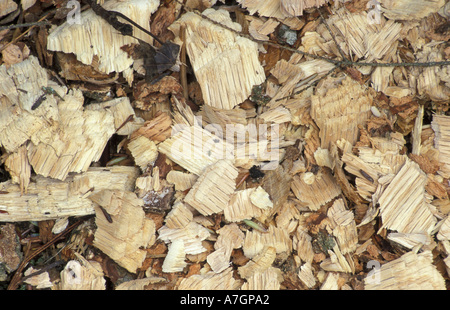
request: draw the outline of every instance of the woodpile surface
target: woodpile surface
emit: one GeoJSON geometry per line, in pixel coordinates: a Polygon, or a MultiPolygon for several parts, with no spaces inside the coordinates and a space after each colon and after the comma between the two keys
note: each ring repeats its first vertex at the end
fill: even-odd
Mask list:
{"type": "Polygon", "coordinates": [[[72,11],[68,1],[20,1],[0,0],[0,288],[71,290],[140,289],[186,290],[327,290],[448,289],[450,281],[450,2],[443,0],[412,1],[324,0],[186,0],[107,0],[99,6],[82,0],[72,11]]]}

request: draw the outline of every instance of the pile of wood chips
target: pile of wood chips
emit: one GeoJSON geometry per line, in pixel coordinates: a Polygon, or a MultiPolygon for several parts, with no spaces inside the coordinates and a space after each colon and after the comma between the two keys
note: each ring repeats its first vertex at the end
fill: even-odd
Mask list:
{"type": "Polygon", "coordinates": [[[398,63],[430,63],[450,60],[450,2],[443,0],[410,1],[326,0],[186,0],[106,0],[104,9],[121,12],[165,42],[173,42],[181,46],[179,57],[169,72],[149,82],[148,76],[162,74],[154,65],[168,65],[142,51],[146,49],[158,54],[159,42],[135,27],[133,36],[124,36],[82,3],[74,9],[64,1],[21,1],[22,11],[13,0],[0,0],[2,23],[35,22],[45,16],[52,24],[0,31],[0,140],[3,177],[0,193],[0,285],[16,288],[24,285],[31,289],[194,289],[250,290],[307,289],[446,289],[450,279],[450,65],[405,66],[398,63]],[[24,265],[44,246],[33,264],[24,265]],[[398,64],[391,66],[361,65],[357,63],[398,64]],[[68,225],[82,219],[77,227],[68,225]]]}

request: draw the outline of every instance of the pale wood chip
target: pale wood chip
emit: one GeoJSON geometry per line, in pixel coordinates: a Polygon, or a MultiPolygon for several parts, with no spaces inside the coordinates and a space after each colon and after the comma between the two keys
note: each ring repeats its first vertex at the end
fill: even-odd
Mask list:
{"type": "Polygon", "coordinates": [[[209,215],[223,211],[227,206],[236,187],[236,179],[238,174],[238,170],[234,166],[230,160],[221,160],[216,163],[207,167],[186,196],[184,201],[193,207],[203,215],[209,215]]]}
{"type": "Polygon", "coordinates": [[[275,227],[274,225],[269,225],[267,233],[262,233],[258,231],[247,231],[245,237],[243,247],[244,255],[249,258],[253,258],[257,255],[263,250],[265,246],[271,246],[275,248],[277,253],[283,253],[281,252],[291,253],[292,249],[292,243],[289,237],[288,232],[283,229],[275,227]]]}
{"type": "Polygon", "coordinates": [[[440,167],[439,174],[446,178],[450,178],[450,149],[449,145],[450,137],[450,117],[448,116],[434,114],[431,126],[435,134],[434,144],[435,148],[439,151],[439,156],[438,158],[441,165],[440,167]]]}
{"type": "Polygon", "coordinates": [[[328,210],[327,214],[330,220],[330,224],[333,234],[336,238],[340,249],[342,254],[344,254],[355,251],[357,246],[358,240],[358,235],[354,218],[353,212],[346,209],[343,199],[337,199],[333,204],[328,210]]]}
{"type": "Polygon", "coordinates": [[[183,278],[177,288],[179,290],[234,290],[240,288],[241,283],[233,278],[233,268],[230,267],[220,273],[216,273],[212,271],[210,271],[204,274],[197,275],[193,275],[187,278],[183,278]]]}
{"type": "Polygon", "coordinates": [[[315,286],[316,282],[316,278],[314,277],[312,264],[309,262],[307,262],[300,267],[298,274],[299,279],[309,288],[311,288],[315,286]]]}
{"type": "Polygon", "coordinates": [[[164,260],[162,267],[162,271],[167,273],[176,272],[181,272],[187,264],[185,261],[186,254],[183,240],[177,239],[172,242],[169,246],[168,252],[164,260]]]}
{"type": "Polygon", "coordinates": [[[365,290],[446,290],[445,280],[433,264],[433,256],[431,251],[425,251],[419,254],[411,251],[396,259],[383,265],[379,268],[374,268],[364,280],[365,290]]]}
{"type": "Polygon", "coordinates": [[[248,281],[244,283],[241,288],[243,290],[280,290],[280,283],[284,280],[280,269],[272,267],[268,267],[265,271],[261,272],[255,272],[251,277],[246,280],[248,281]]]}

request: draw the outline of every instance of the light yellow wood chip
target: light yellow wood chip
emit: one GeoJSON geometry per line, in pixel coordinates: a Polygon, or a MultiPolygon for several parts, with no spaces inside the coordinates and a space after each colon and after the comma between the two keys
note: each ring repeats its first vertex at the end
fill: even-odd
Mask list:
{"type": "Polygon", "coordinates": [[[146,251],[140,248],[150,246],[155,240],[155,223],[150,219],[145,217],[145,213],[142,208],[144,202],[136,196],[133,192],[121,191],[103,190],[88,197],[96,203],[95,209],[97,229],[94,236],[94,246],[99,249],[129,271],[135,273],[138,268],[140,268],[146,256],[146,251]],[[108,220],[100,206],[111,216],[112,223],[108,220]]]}
{"type": "Polygon", "coordinates": [[[228,204],[224,209],[224,216],[227,221],[235,222],[239,222],[245,219],[257,218],[263,213],[262,209],[257,207],[251,202],[250,195],[255,192],[255,188],[248,189],[237,191],[233,193],[228,204]]]}
{"type": "Polygon", "coordinates": [[[20,186],[12,183],[11,180],[0,183],[0,191],[5,192],[1,197],[1,201],[0,210],[6,212],[0,212],[0,222],[39,221],[61,218],[67,216],[82,216],[94,214],[94,203],[86,196],[104,189],[133,190],[135,181],[139,172],[135,167],[126,167],[117,166],[113,167],[90,168],[87,172],[79,174],[71,175],[64,181],[39,176],[33,177],[28,187],[28,191],[22,195],[20,186]]]}
{"type": "Polygon", "coordinates": [[[378,268],[376,267],[370,272],[364,280],[365,290],[446,290],[445,280],[433,264],[433,256],[431,251],[425,251],[419,254],[412,251],[405,254],[399,258],[385,264],[378,268]]]}
{"type": "Polygon", "coordinates": [[[216,162],[220,159],[234,159],[233,150],[232,145],[231,147],[219,137],[198,126],[180,126],[181,130],[177,132],[171,137],[158,145],[158,150],[175,162],[190,172],[196,175],[200,175],[206,167],[216,162]]]}
{"type": "Polygon", "coordinates": [[[30,181],[31,171],[31,167],[28,161],[26,145],[24,144],[18,148],[16,152],[12,153],[6,158],[5,163],[5,169],[9,172],[11,177],[12,183],[19,184],[21,194],[28,192],[27,191],[28,185],[30,181]]]}
{"type": "Polygon", "coordinates": [[[167,255],[164,260],[162,267],[162,271],[167,273],[176,272],[181,272],[187,264],[185,261],[185,254],[186,256],[183,240],[174,240],[169,246],[167,255]]]}
{"type": "Polygon", "coordinates": [[[358,235],[354,218],[353,212],[346,209],[343,199],[337,199],[333,204],[328,210],[327,214],[330,220],[330,224],[333,234],[336,238],[338,244],[342,254],[350,253],[355,251],[357,246],[358,240],[358,235]]]}
{"type": "Polygon", "coordinates": [[[174,228],[172,229],[166,226],[162,226],[158,231],[159,237],[157,237],[167,243],[172,242],[176,240],[183,240],[186,254],[191,254],[195,255],[206,251],[206,248],[202,245],[202,241],[210,236],[210,232],[204,227],[194,222],[190,222],[188,225],[182,228],[174,228]]]}
{"type": "MultiPolygon", "coordinates": [[[[258,47],[256,43],[240,36],[213,23],[193,13],[189,12],[185,14],[169,28],[179,36],[179,27],[183,24],[186,28],[186,48],[196,77],[200,85],[205,104],[222,109],[231,109],[245,100],[250,95],[253,86],[261,84],[265,79],[264,70],[258,59],[258,47]]],[[[241,32],[241,25],[232,22],[228,12],[223,10],[206,9],[203,14],[216,21],[241,32]]]]}
{"type": "Polygon", "coordinates": [[[320,129],[321,148],[329,148],[331,143],[343,138],[353,144],[358,140],[358,125],[363,125],[369,117],[371,113],[370,108],[372,104],[372,96],[357,82],[347,77],[341,82],[328,89],[324,85],[325,89],[320,94],[316,94],[311,97],[311,115],[320,129]]]}
{"type": "MultiPolygon", "coordinates": [[[[80,21],[76,23],[75,17],[69,18],[63,24],[51,31],[47,39],[47,48],[52,51],[60,51],[66,53],[74,53],[79,61],[87,65],[91,65],[95,55],[99,57],[98,70],[103,73],[122,72],[129,83],[133,82],[133,69],[129,67],[135,62],[121,47],[128,44],[139,43],[136,39],[130,36],[123,36],[106,21],[91,10],[93,9],[88,9],[80,14],[80,21]]],[[[130,18],[142,27],[149,30],[149,20],[152,13],[156,11],[159,5],[159,0],[153,0],[148,1],[138,0],[133,0],[121,1],[113,0],[107,2],[102,6],[107,10],[118,11],[130,18]]],[[[153,39],[148,35],[134,27],[134,36],[148,43],[152,43],[153,39]]]]}
{"type": "Polygon", "coordinates": [[[329,2],[327,1],[329,0],[281,0],[281,4],[280,2],[282,12],[289,16],[299,16],[303,15],[304,8],[305,9],[307,9],[315,7],[319,7],[329,2]]]}
{"type": "Polygon", "coordinates": [[[427,204],[425,200],[425,187],[427,178],[425,174],[414,161],[407,160],[404,165],[381,195],[379,199],[380,209],[380,213],[383,225],[380,229],[385,228],[396,231],[400,233],[419,233],[430,234],[434,227],[436,220],[427,204]]]}
{"type": "Polygon", "coordinates": [[[203,215],[209,215],[223,211],[227,206],[236,187],[236,179],[238,174],[238,170],[234,166],[230,160],[221,160],[207,167],[186,196],[184,201],[193,207],[203,215]]]}
{"type": "Polygon", "coordinates": [[[193,214],[190,210],[185,204],[180,201],[176,203],[175,203],[171,210],[167,215],[165,218],[165,222],[167,227],[172,229],[177,228],[183,228],[187,226],[193,219],[193,214]]]}
{"type": "Polygon", "coordinates": [[[248,281],[244,283],[241,288],[243,290],[280,290],[280,283],[284,280],[280,269],[272,267],[268,267],[265,271],[261,272],[255,272],[251,277],[246,280],[248,281]]]}
{"type": "Polygon", "coordinates": [[[269,268],[275,260],[276,256],[276,248],[269,246],[265,246],[263,250],[245,265],[238,268],[239,275],[244,279],[248,279],[252,277],[255,273],[259,272],[263,272],[269,268]]]}
{"type": "Polygon", "coordinates": [[[433,120],[431,124],[432,129],[435,133],[434,146],[439,152],[439,156],[438,158],[441,165],[440,167],[439,174],[446,178],[450,178],[450,116],[438,115],[433,115],[433,120]]]}
{"type": "Polygon", "coordinates": [[[327,169],[323,169],[320,176],[318,175],[315,176],[315,181],[308,185],[302,177],[303,174],[294,176],[291,184],[291,188],[294,194],[299,200],[307,205],[309,209],[314,211],[319,209],[321,206],[330,201],[341,193],[341,190],[331,172],[327,169]]]}
{"type": "Polygon", "coordinates": [[[240,281],[235,280],[233,276],[233,268],[230,267],[220,273],[216,273],[212,271],[210,271],[204,274],[194,275],[187,278],[183,278],[178,286],[178,290],[234,290],[240,288],[241,284],[240,281]]]}
{"type": "Polygon", "coordinates": [[[82,258],[80,254],[77,259],[81,259],[81,263],[76,260],[72,260],[67,263],[64,269],[60,272],[61,281],[58,286],[60,290],[106,290],[106,280],[105,280],[101,265],[99,262],[93,261],[88,261],[82,258]]]}
{"type": "Polygon", "coordinates": [[[258,231],[247,231],[246,234],[243,246],[244,255],[249,258],[253,258],[257,255],[263,250],[265,246],[271,246],[276,249],[276,253],[280,253],[284,252],[289,253],[292,251],[292,243],[286,230],[278,228],[273,225],[269,225],[267,233],[262,233],[258,231]]]}
{"type": "Polygon", "coordinates": [[[314,276],[313,272],[313,268],[310,262],[308,262],[306,263],[300,267],[298,274],[299,279],[309,288],[313,288],[316,283],[316,279],[314,276]]]}
{"type": "Polygon", "coordinates": [[[198,178],[198,176],[194,174],[181,172],[181,171],[172,170],[167,174],[166,179],[170,184],[174,184],[175,188],[175,190],[180,191],[184,191],[190,188],[194,185],[198,178]]]}
{"type": "Polygon", "coordinates": [[[432,13],[438,12],[440,8],[444,6],[446,0],[384,0],[380,0],[381,5],[380,8],[383,15],[390,19],[399,20],[419,20],[423,18],[432,13]]]}
{"type": "Polygon", "coordinates": [[[136,165],[140,167],[143,172],[151,165],[153,165],[158,156],[157,146],[153,141],[149,139],[144,136],[139,136],[128,143],[128,147],[135,161],[136,165]]]}
{"type": "Polygon", "coordinates": [[[312,245],[312,238],[299,224],[299,227],[294,235],[293,242],[293,249],[297,251],[298,255],[303,262],[310,263],[313,261],[315,253],[314,252],[312,245]]]}

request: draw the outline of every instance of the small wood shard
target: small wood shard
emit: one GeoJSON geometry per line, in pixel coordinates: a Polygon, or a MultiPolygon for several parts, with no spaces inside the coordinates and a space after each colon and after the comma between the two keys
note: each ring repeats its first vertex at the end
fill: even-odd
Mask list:
{"type": "Polygon", "coordinates": [[[423,18],[432,13],[438,12],[440,8],[444,7],[445,1],[443,0],[426,0],[422,1],[418,0],[404,0],[396,1],[384,0],[380,0],[381,6],[380,6],[384,16],[390,19],[397,20],[419,20],[423,18]]]}
{"type": "Polygon", "coordinates": [[[77,257],[81,260],[81,264],[79,261],[73,260],[69,261],[61,272],[60,274],[61,278],[61,281],[58,286],[60,290],[106,290],[106,282],[102,268],[100,263],[95,261],[88,261],[80,255],[77,257]]]}
{"type": "Polygon", "coordinates": [[[430,234],[434,227],[436,220],[429,208],[425,199],[425,193],[426,175],[422,172],[417,164],[408,159],[404,165],[381,195],[378,201],[380,205],[380,214],[384,225],[379,229],[386,228],[402,233],[421,233],[430,234]]]}
{"type": "Polygon", "coordinates": [[[187,226],[193,219],[193,214],[187,206],[182,202],[178,202],[173,205],[171,212],[169,212],[165,218],[165,222],[167,227],[172,229],[179,228],[183,228],[187,226]]]}
{"type": "Polygon", "coordinates": [[[187,264],[185,261],[185,255],[186,255],[184,246],[184,242],[181,240],[175,240],[169,245],[169,249],[167,255],[164,260],[162,267],[162,271],[167,273],[174,272],[181,272],[187,264]]]}
{"type": "Polygon", "coordinates": [[[227,206],[223,209],[225,220],[233,222],[238,222],[246,219],[257,218],[264,212],[259,208],[253,204],[250,198],[251,194],[255,192],[255,188],[245,189],[246,190],[237,191],[233,193],[227,206]]]}
{"type": "Polygon", "coordinates": [[[341,193],[341,190],[336,181],[331,173],[328,169],[323,169],[321,175],[322,176],[316,176],[314,181],[310,184],[306,183],[302,176],[303,174],[294,176],[293,180],[291,184],[291,188],[294,194],[298,199],[306,204],[312,211],[318,210],[321,206],[330,201],[341,193]]]}
{"type": "Polygon", "coordinates": [[[446,178],[450,178],[450,149],[449,145],[450,137],[450,117],[442,115],[434,115],[433,120],[431,124],[432,128],[435,133],[434,146],[439,151],[439,155],[440,169],[438,173],[446,178]]]}
{"type": "Polygon", "coordinates": [[[158,150],[172,160],[190,172],[196,175],[200,175],[205,168],[221,159],[228,158],[234,158],[233,154],[229,152],[230,148],[221,138],[198,126],[181,126],[181,130],[168,139],[158,145],[158,150]]]}
{"type": "Polygon", "coordinates": [[[269,225],[267,233],[263,233],[256,231],[247,231],[246,234],[243,247],[244,255],[249,258],[253,258],[257,255],[263,250],[265,246],[271,246],[276,249],[276,253],[280,253],[284,252],[289,253],[292,251],[292,243],[290,240],[288,232],[283,229],[278,228],[273,225],[269,225]]]}
{"type": "Polygon", "coordinates": [[[245,265],[238,268],[239,275],[244,279],[248,279],[252,277],[255,273],[259,272],[263,272],[273,265],[273,263],[276,258],[276,249],[271,246],[266,246],[263,250],[245,265]]]}
{"type": "Polygon", "coordinates": [[[306,263],[300,267],[298,274],[299,279],[309,288],[313,288],[315,286],[316,282],[316,278],[314,277],[312,264],[309,262],[306,263]]]}
{"type": "Polygon", "coordinates": [[[9,180],[0,184],[0,190],[7,192],[1,196],[2,200],[0,216],[0,222],[39,221],[51,219],[55,219],[67,216],[82,216],[94,214],[94,205],[91,200],[87,198],[88,195],[104,189],[134,190],[134,185],[139,171],[134,167],[127,167],[115,166],[107,168],[91,168],[86,172],[75,175],[71,175],[63,181],[37,176],[32,179],[28,187],[28,191],[22,195],[20,187],[9,180]]]}
{"type": "Polygon", "coordinates": [[[419,254],[412,251],[405,254],[399,258],[383,265],[379,268],[374,268],[372,272],[364,279],[365,290],[445,290],[445,280],[433,264],[432,265],[433,257],[431,251],[425,251],[419,254]]]}
{"type": "Polygon", "coordinates": [[[350,253],[355,251],[357,246],[358,240],[358,236],[355,222],[353,212],[349,210],[346,210],[343,199],[337,199],[333,204],[328,210],[327,214],[330,220],[331,224],[331,228],[336,239],[342,254],[350,253]]]}
{"type": "Polygon", "coordinates": [[[161,227],[158,231],[159,239],[167,243],[172,242],[176,240],[183,240],[186,254],[191,254],[195,255],[206,251],[206,248],[202,245],[202,241],[210,236],[210,232],[204,227],[194,222],[190,222],[188,225],[183,228],[174,228],[172,229],[166,226],[161,227]]]}
{"type": "MultiPolygon", "coordinates": [[[[257,44],[230,31],[222,28],[195,14],[190,12],[185,14],[169,28],[178,36],[180,25],[186,26],[186,37],[187,51],[195,74],[201,88],[205,104],[222,109],[231,109],[245,100],[251,93],[252,86],[261,84],[265,78],[264,70],[258,59],[258,49],[257,44]]],[[[234,29],[240,31],[241,26],[231,21],[228,11],[208,9],[201,13],[216,21],[234,29]]]]}
{"type": "Polygon", "coordinates": [[[280,290],[280,283],[284,280],[280,269],[272,267],[268,267],[264,272],[258,272],[254,273],[251,277],[246,280],[248,281],[244,283],[241,288],[243,290],[280,290]]]}
{"type": "Polygon", "coordinates": [[[185,202],[193,207],[203,215],[209,215],[223,211],[227,206],[232,194],[235,189],[238,171],[231,162],[230,160],[221,160],[210,166],[208,166],[200,176],[185,198],[185,202]]]}
{"type": "Polygon", "coordinates": [[[138,129],[132,133],[130,138],[133,139],[137,136],[144,136],[150,140],[154,141],[156,144],[163,141],[170,137],[171,133],[171,129],[172,121],[169,114],[164,112],[160,112],[152,120],[144,122],[143,126],[138,129]]]}
{"type": "Polygon", "coordinates": [[[360,84],[348,77],[338,84],[339,86],[325,90],[320,94],[316,94],[311,97],[311,115],[320,129],[321,148],[330,149],[330,144],[340,139],[344,139],[353,144],[357,141],[358,135],[358,125],[364,124],[371,114],[370,109],[372,102],[372,97],[360,84]]]}
{"type": "Polygon", "coordinates": [[[134,158],[136,165],[140,167],[142,171],[146,171],[149,166],[153,165],[158,156],[158,152],[156,144],[151,140],[144,136],[139,136],[128,143],[128,148],[134,158]]]}
{"type": "Polygon", "coordinates": [[[103,252],[129,271],[135,273],[138,268],[140,268],[146,256],[146,251],[139,248],[150,246],[156,240],[155,233],[155,226],[154,221],[145,217],[145,213],[142,208],[144,202],[133,193],[125,191],[118,191],[104,190],[89,196],[89,198],[97,204],[105,209],[114,221],[111,223],[107,220],[99,207],[95,207],[96,211],[96,221],[97,229],[94,236],[94,245],[103,252]]]}
{"type": "Polygon", "coordinates": [[[181,171],[172,170],[167,174],[166,179],[170,184],[174,184],[175,188],[175,190],[180,191],[184,191],[191,188],[194,185],[198,178],[198,176],[194,174],[181,172],[181,171]]]}
{"type": "Polygon", "coordinates": [[[177,288],[179,290],[234,290],[238,289],[242,285],[240,281],[234,279],[233,274],[233,268],[230,267],[220,273],[216,273],[212,271],[206,272],[205,274],[193,275],[189,277],[183,278],[177,288]]]}

